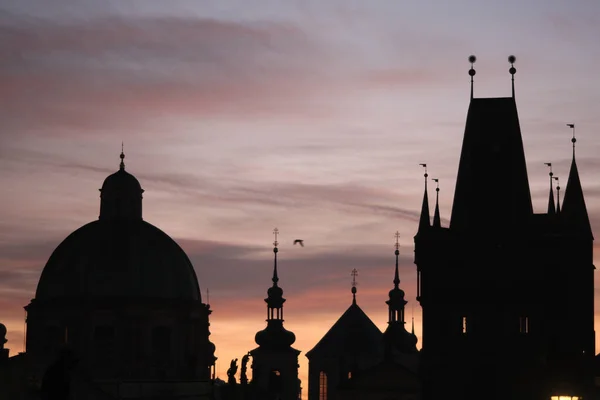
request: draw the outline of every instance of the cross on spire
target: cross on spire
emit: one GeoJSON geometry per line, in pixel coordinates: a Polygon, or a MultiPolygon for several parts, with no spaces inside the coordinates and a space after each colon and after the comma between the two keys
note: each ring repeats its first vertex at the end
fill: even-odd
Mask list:
{"type": "Polygon", "coordinates": [[[400,244],[399,246],[399,241],[400,235],[398,231],[397,231],[394,236],[396,240],[395,245],[396,250],[399,250],[400,244]]]}
{"type": "Polygon", "coordinates": [[[273,232],[275,239],[273,243],[273,244],[276,248],[278,245],[277,237],[279,233],[279,231],[277,227],[275,227],[273,231],[273,232]]]}
{"type": "Polygon", "coordinates": [[[357,286],[356,278],[358,275],[358,271],[354,268],[351,273],[352,279],[352,287],[351,291],[353,295],[353,305],[356,305],[356,291],[357,293],[356,284],[357,286]]]}

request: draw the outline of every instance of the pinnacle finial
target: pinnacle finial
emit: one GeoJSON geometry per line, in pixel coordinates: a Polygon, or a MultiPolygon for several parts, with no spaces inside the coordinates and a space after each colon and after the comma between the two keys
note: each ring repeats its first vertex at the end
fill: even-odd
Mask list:
{"type": "Polygon", "coordinates": [[[124,153],[124,144],[122,141],[122,150],[120,156],[121,161],[120,164],[120,170],[124,170],[125,166],[124,161],[125,156],[124,153]]]}
{"type": "Polygon", "coordinates": [[[514,66],[515,60],[516,62],[516,58],[513,54],[508,57],[508,61],[511,65],[509,72],[511,74],[512,88],[512,96],[514,99],[515,95],[514,78],[514,76],[517,71],[515,67],[514,66]]]}
{"type": "Polygon", "coordinates": [[[560,214],[560,189],[561,189],[559,181],[559,177],[553,177],[553,178],[557,183],[556,189],[557,191],[557,198],[556,213],[559,214],[560,214]]]}
{"type": "Polygon", "coordinates": [[[358,272],[356,268],[354,268],[351,273],[352,279],[352,287],[351,291],[353,295],[353,304],[356,304],[356,294],[357,290],[356,285],[357,287],[356,277],[358,276],[358,272]]]}
{"type": "Polygon", "coordinates": [[[277,248],[278,244],[277,237],[279,233],[279,231],[277,227],[275,227],[273,231],[273,232],[275,239],[273,243],[274,247],[277,248]]]}
{"type": "Polygon", "coordinates": [[[439,179],[435,178],[432,178],[432,179],[436,184],[436,192],[439,192],[440,188],[439,190],[439,179]]]}
{"type": "Polygon", "coordinates": [[[396,231],[395,235],[394,235],[396,240],[395,245],[395,272],[393,284],[394,283],[394,288],[398,288],[399,286],[400,281],[399,276],[399,265],[398,267],[399,247],[400,247],[399,242],[400,235],[398,231],[396,231]]]}
{"type": "Polygon", "coordinates": [[[468,60],[471,64],[471,67],[469,71],[469,74],[471,78],[471,90],[470,95],[471,101],[473,98],[473,92],[474,82],[473,77],[475,76],[476,72],[474,68],[474,64],[476,61],[476,56],[474,55],[470,55],[468,59],[468,60]]]}
{"type": "Polygon", "coordinates": [[[278,281],[277,264],[278,243],[277,238],[279,231],[277,227],[275,227],[273,231],[273,232],[275,239],[273,243],[274,247],[273,251],[274,253],[274,266],[273,275],[272,279],[274,286],[277,286],[278,281]]]}
{"type": "Polygon", "coordinates": [[[568,127],[572,129],[572,138],[571,140],[573,148],[573,159],[575,156],[575,146],[577,139],[576,141],[575,132],[575,124],[566,124],[567,126],[568,127]]]}
{"type": "Polygon", "coordinates": [[[427,168],[427,164],[423,163],[418,164],[424,168],[424,177],[426,178],[428,177],[427,168]]]}

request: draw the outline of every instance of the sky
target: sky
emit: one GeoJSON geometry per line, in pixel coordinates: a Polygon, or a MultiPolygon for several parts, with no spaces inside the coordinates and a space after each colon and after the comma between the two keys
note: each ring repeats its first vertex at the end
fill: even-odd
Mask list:
{"type": "MultiPolygon", "coordinates": [[[[126,169],[140,180],[144,192],[144,219],[166,232],[182,246],[194,264],[204,298],[210,289],[212,341],[217,345],[219,377],[225,378],[229,361],[256,347],[253,335],[264,327],[266,289],[271,285],[273,227],[279,227],[279,282],[286,298],[285,326],[296,334],[304,393],[307,389],[307,362],[305,356],[351,303],[351,269],[359,270],[357,303],[383,331],[387,321],[386,295],[393,284],[395,231],[400,231],[400,279],[408,301],[406,316],[414,316],[416,333],[420,335],[420,308],[415,299],[416,272],[412,252],[423,188],[422,162],[428,164],[430,177],[439,179],[442,222],[448,224],[469,97],[468,55],[477,55],[474,97],[510,96],[509,54],[516,55],[515,88],[535,212],[544,212],[547,204],[548,170],[544,163],[551,162],[564,188],[571,156],[571,132],[566,123],[577,124],[577,160],[593,230],[600,228],[600,186],[598,179],[600,81],[597,68],[600,57],[600,3],[594,0],[482,1],[298,0],[80,1],[1,0],[0,5],[0,179],[4,189],[0,201],[0,321],[8,325],[8,346],[13,354],[23,350],[24,306],[33,298],[40,273],[54,248],[71,232],[99,216],[99,189],[105,177],[118,169],[120,146],[124,141],[126,169]],[[306,240],[304,249],[291,243],[298,238],[306,240]]],[[[490,184],[497,184],[503,177],[490,177],[490,184]]]]}

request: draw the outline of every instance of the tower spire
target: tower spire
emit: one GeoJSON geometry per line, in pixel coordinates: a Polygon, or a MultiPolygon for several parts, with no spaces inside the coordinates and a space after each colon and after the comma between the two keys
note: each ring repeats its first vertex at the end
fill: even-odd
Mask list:
{"type": "Polygon", "coordinates": [[[351,272],[352,280],[352,287],[351,291],[353,296],[353,305],[356,305],[356,294],[357,290],[356,285],[357,287],[356,277],[358,276],[358,272],[355,267],[351,272]]]}
{"type": "Polygon", "coordinates": [[[441,221],[439,207],[439,190],[440,192],[439,183],[439,179],[435,178],[431,179],[436,183],[436,203],[434,212],[433,225],[434,228],[441,228],[441,221]]]}
{"type": "Polygon", "coordinates": [[[470,99],[472,100],[474,96],[474,77],[476,73],[476,71],[474,68],[474,64],[476,61],[476,56],[474,55],[470,55],[468,59],[468,60],[471,64],[471,67],[469,71],[469,74],[471,78],[470,87],[470,99]]]}
{"type": "Polygon", "coordinates": [[[425,185],[424,190],[424,195],[423,199],[421,212],[418,232],[423,232],[425,229],[430,228],[430,218],[428,198],[427,183],[428,174],[427,171],[427,164],[423,163],[418,164],[423,167],[425,172],[424,173],[424,181],[425,185]]]}
{"type": "Polygon", "coordinates": [[[550,182],[549,195],[548,208],[547,212],[549,215],[553,215],[556,213],[556,209],[554,200],[553,183],[553,178],[552,163],[544,163],[545,165],[549,167],[549,178],[550,182]]]}
{"type": "Polygon", "coordinates": [[[512,95],[513,99],[515,98],[515,94],[514,77],[515,73],[517,72],[515,67],[514,66],[515,60],[516,62],[516,58],[513,54],[508,57],[508,61],[511,65],[509,72],[511,75],[512,91],[512,95]]]}
{"type": "Polygon", "coordinates": [[[395,234],[396,241],[395,244],[395,272],[394,279],[393,284],[394,282],[394,288],[397,289],[399,288],[400,279],[399,278],[399,247],[400,247],[399,243],[399,239],[400,235],[398,231],[395,234]]]}
{"type": "Polygon", "coordinates": [[[272,280],[273,282],[273,286],[277,286],[278,281],[279,281],[278,277],[277,268],[277,262],[278,244],[277,237],[279,233],[279,231],[277,227],[275,227],[273,231],[273,232],[275,239],[273,243],[274,249],[273,248],[274,256],[274,267],[272,280]]]}
{"type": "Polygon", "coordinates": [[[120,156],[121,161],[120,162],[120,170],[124,170],[125,169],[124,158],[125,158],[124,151],[124,144],[122,141],[122,150],[120,156]]]}
{"type": "Polygon", "coordinates": [[[399,248],[400,246],[399,241],[400,235],[398,231],[394,234],[395,240],[395,261],[394,286],[389,293],[389,300],[387,300],[389,316],[388,319],[388,323],[391,324],[398,322],[405,324],[405,306],[407,303],[404,291],[399,288],[400,281],[399,274],[399,248]]]}
{"type": "Polygon", "coordinates": [[[553,179],[557,181],[556,192],[557,190],[557,195],[556,214],[559,215],[560,213],[560,189],[561,189],[559,181],[559,177],[554,177],[553,179]]]}
{"type": "Polygon", "coordinates": [[[575,134],[575,124],[567,124],[568,127],[572,129],[573,135],[571,140],[573,147],[573,157],[563,201],[563,206],[561,213],[566,217],[565,219],[576,232],[585,236],[593,237],[582,188],[578,172],[575,155],[575,145],[576,141],[575,134]]]}

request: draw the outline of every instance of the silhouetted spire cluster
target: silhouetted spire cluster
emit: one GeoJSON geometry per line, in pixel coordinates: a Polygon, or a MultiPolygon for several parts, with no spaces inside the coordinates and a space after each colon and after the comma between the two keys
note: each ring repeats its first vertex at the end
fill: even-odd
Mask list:
{"type": "Polygon", "coordinates": [[[425,169],[424,178],[425,185],[420,217],[419,222],[418,234],[422,234],[431,231],[431,228],[436,229],[442,228],[441,223],[441,219],[439,205],[439,193],[440,189],[439,184],[439,179],[435,178],[431,179],[436,183],[436,197],[433,220],[433,224],[431,224],[428,195],[428,179],[427,164],[419,164],[425,169]]]}

